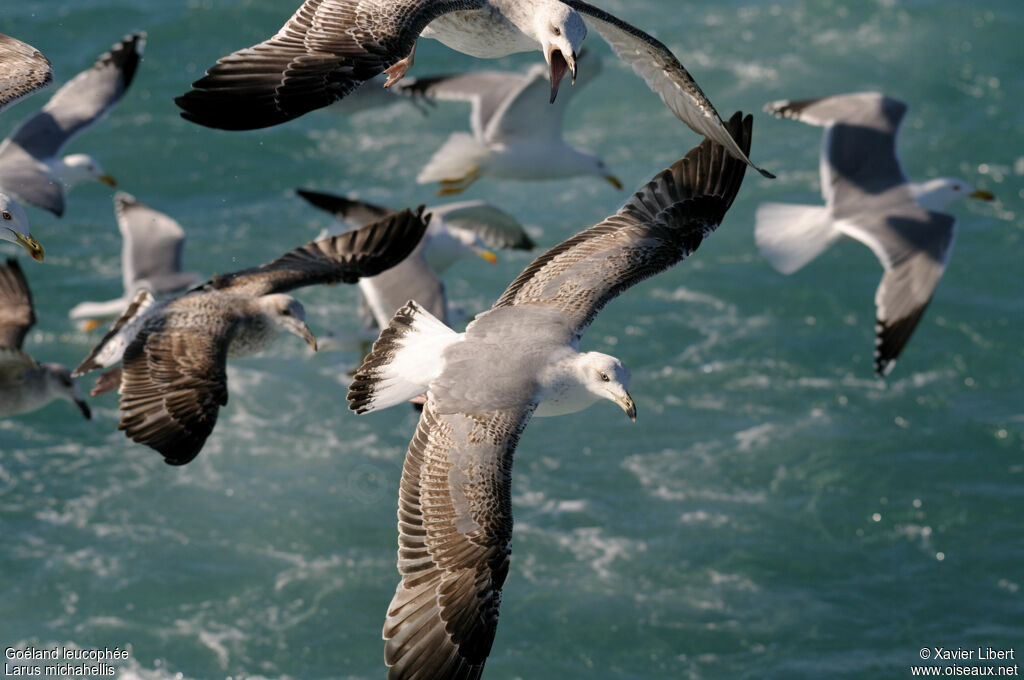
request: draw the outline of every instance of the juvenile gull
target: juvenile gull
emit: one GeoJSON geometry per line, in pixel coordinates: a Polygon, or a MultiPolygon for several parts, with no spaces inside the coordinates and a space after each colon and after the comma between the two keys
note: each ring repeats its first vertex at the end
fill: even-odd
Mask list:
{"type": "MultiPolygon", "coordinates": [[[[562,137],[563,118],[574,88],[550,106],[543,105],[550,88],[549,78],[543,65],[535,65],[525,74],[495,71],[483,71],[443,77],[419,79],[402,89],[430,98],[471,102],[471,134],[454,132],[416,177],[419,183],[441,182],[440,195],[458,194],[480,177],[525,180],[553,179],[586,175],[600,176],[619,190],[623,184],[608,170],[601,156],[573,148],[562,137]]],[[[600,74],[601,60],[587,55],[581,86],[600,74]]]]}
{"type": "Polygon", "coordinates": [[[306,0],[275,36],[221,58],[186,94],[176,99],[186,119],[209,127],[233,130],[253,129],[280,124],[346,96],[366,80],[386,71],[389,85],[401,79],[413,63],[416,41],[421,36],[436,39],[453,49],[480,58],[493,58],[540,49],[550,70],[551,101],[566,71],[577,77],[576,59],[587,31],[584,19],[608,42],[615,54],[641,76],[677,117],[695,131],[725,146],[730,153],[756,168],[731,137],[718,113],[688,72],[666,46],[643,31],[602,10],[580,0],[306,0]]]}
{"type": "MultiPolygon", "coordinates": [[[[640,190],[614,215],[555,247],[531,263],[507,289],[491,309],[477,317],[462,335],[451,332],[412,301],[395,316],[356,376],[349,393],[350,407],[360,413],[390,405],[427,388],[426,403],[405,459],[399,497],[399,570],[402,577],[388,611],[383,631],[389,680],[427,678],[434,680],[480,678],[495,635],[502,586],[509,569],[511,531],[511,467],[518,439],[532,415],[557,415],[581,410],[603,398],[615,402],[634,420],[636,408],[627,390],[630,374],[618,359],[598,353],[577,351],[580,337],[602,307],[624,290],[684,259],[718,226],[742,183],[745,165],[708,139],[640,190]]],[[[749,149],[752,118],[737,113],[729,123],[742,149],[749,149]]]]}
{"type": "Polygon", "coordinates": [[[79,393],[69,369],[62,365],[53,363],[40,364],[22,350],[25,335],[36,321],[30,289],[17,260],[8,258],[5,266],[0,266],[0,417],[26,413],[36,410],[59,398],[69,401],[76,405],[86,419],[91,418],[90,409],[79,393]]]}
{"type": "Polygon", "coordinates": [[[126,192],[120,191],[114,195],[114,208],[119,230],[122,236],[122,253],[121,257],[123,294],[120,298],[103,302],[81,302],[69,311],[70,319],[85,319],[83,331],[91,331],[102,320],[121,315],[141,289],[148,289],[155,297],[180,290],[197,281],[199,273],[182,271],[182,256],[185,240],[185,232],[179,223],[167,215],[153,209],[126,192]]]}
{"type": "Polygon", "coordinates": [[[181,296],[159,303],[144,289],[75,372],[75,376],[122,361],[122,368],[104,374],[98,382],[98,391],[105,391],[119,385],[121,418],[119,426],[129,438],[159,451],[170,465],[186,464],[198,454],[215,425],[220,406],[227,404],[226,359],[256,353],[269,346],[283,330],[305,339],[315,350],[317,342],[304,321],[304,309],[298,301],[282,292],[305,286],[335,282],[355,283],[360,276],[376,274],[404,258],[419,240],[426,225],[420,214],[407,210],[355,231],[304,245],[267,264],[217,277],[181,296]]]}
{"type": "Polygon", "coordinates": [[[956,230],[955,217],[944,212],[950,202],[965,197],[992,201],[992,193],[975,189],[959,178],[937,178],[922,182],[909,181],[896,155],[896,136],[907,109],[906,103],[879,93],[868,92],[797,101],[784,100],[768,104],[764,110],[779,116],[825,127],[820,159],[821,189],[826,204],[822,207],[765,202],[756,211],[755,238],[762,253],[775,268],[786,275],[796,271],[824,251],[843,234],[863,242],[876,254],[885,271],[875,295],[876,313],[874,369],[880,377],[888,374],[921,318],[950,257],[956,230]]]}
{"type": "Polygon", "coordinates": [[[51,62],[40,52],[26,43],[4,34],[0,34],[0,111],[27,96],[51,84],[53,79],[51,62]]]}
{"type": "MultiPolygon", "coordinates": [[[[381,328],[386,326],[396,311],[413,298],[435,316],[450,325],[455,321],[449,306],[444,285],[440,277],[457,259],[474,255],[493,263],[497,258],[488,248],[533,249],[535,244],[515,218],[495,206],[483,201],[469,201],[429,207],[424,213],[431,221],[419,245],[402,262],[378,275],[360,279],[360,315],[369,343],[376,338],[381,328]]],[[[361,226],[394,213],[391,209],[340,196],[298,188],[297,193],[315,206],[332,213],[343,223],[353,226],[361,226]]]]}
{"type": "Polygon", "coordinates": [[[65,208],[65,191],[81,181],[94,179],[115,187],[114,179],[104,172],[96,160],[86,154],[71,154],[62,158],[58,155],[71,139],[105,115],[121,98],[134,77],[145,42],[145,33],[135,33],[126,37],[97,59],[92,67],[82,72],[59,89],[41,111],[23,121],[0,146],[0,189],[18,200],[47,210],[61,217],[65,208]]]}

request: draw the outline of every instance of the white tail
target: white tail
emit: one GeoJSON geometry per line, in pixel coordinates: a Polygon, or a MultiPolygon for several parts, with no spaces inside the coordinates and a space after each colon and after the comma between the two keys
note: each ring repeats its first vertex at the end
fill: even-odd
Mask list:
{"type": "Polygon", "coordinates": [[[460,180],[478,171],[482,162],[489,153],[487,147],[478,141],[470,134],[461,132],[451,134],[444,144],[438,149],[417,176],[417,182],[423,184],[435,182],[460,180]]]}
{"type": "Polygon", "coordinates": [[[756,210],[755,240],[763,256],[782,274],[792,274],[819,255],[842,235],[835,227],[826,207],[776,203],[763,203],[756,210]]]}
{"type": "Polygon", "coordinates": [[[443,368],[442,354],[445,348],[461,340],[463,336],[452,330],[413,300],[397,311],[386,329],[382,331],[371,352],[364,360],[355,375],[347,396],[350,408],[358,413],[364,413],[396,405],[424,393],[443,368]]]}

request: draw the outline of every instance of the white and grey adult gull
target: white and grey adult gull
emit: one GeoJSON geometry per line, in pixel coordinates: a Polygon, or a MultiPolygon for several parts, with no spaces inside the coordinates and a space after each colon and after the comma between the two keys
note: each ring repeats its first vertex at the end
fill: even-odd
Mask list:
{"type": "MultiPolygon", "coordinates": [[[[521,180],[545,180],[588,175],[601,177],[618,189],[623,187],[599,155],[577,149],[566,143],[562,136],[563,119],[574,88],[549,106],[543,106],[549,91],[549,77],[544,66],[535,65],[525,73],[482,71],[432,78],[418,78],[402,90],[435,99],[471,102],[471,134],[455,131],[416,176],[419,184],[439,182],[441,196],[460,193],[481,177],[521,180]]],[[[585,85],[600,74],[601,59],[589,54],[580,62],[585,65],[578,87],[585,85]]]]}
{"type": "Polygon", "coordinates": [[[875,253],[885,270],[875,296],[876,311],[874,369],[879,376],[888,374],[919,322],[948,263],[956,232],[956,218],[944,212],[951,202],[964,197],[992,201],[992,193],[975,189],[961,179],[944,177],[916,183],[908,179],[896,154],[896,136],[907,109],[906,103],[873,91],[797,101],[782,100],[768,104],[765,110],[778,116],[825,127],[820,157],[821,191],[825,200],[824,207],[764,202],[756,211],[755,238],[761,252],[775,268],[786,275],[796,271],[823,252],[843,234],[861,241],[875,253]]]}
{"type": "MultiPolygon", "coordinates": [[[[0,33],[0,112],[17,101],[46,87],[52,83],[52,67],[48,59],[32,46],[0,33]]],[[[22,246],[37,261],[42,261],[45,251],[31,234],[27,215],[12,197],[0,191],[0,240],[7,240],[22,246]]]]}
{"type": "MultiPolygon", "coordinates": [[[[526,268],[488,311],[478,316],[462,335],[449,330],[412,302],[398,312],[357,373],[349,392],[350,407],[360,413],[387,406],[426,389],[426,403],[404,461],[398,509],[400,583],[389,607],[383,632],[389,680],[424,678],[439,680],[479,678],[493,643],[503,583],[508,573],[512,532],[511,471],[517,442],[532,415],[556,415],[578,411],[602,399],[615,402],[634,420],[637,412],[628,390],[630,373],[616,357],[578,350],[581,336],[603,306],[627,288],[682,261],[719,225],[741,185],[746,165],[707,139],[633,195],[616,214],[547,251],[526,268]]],[[[749,149],[752,119],[737,113],[729,123],[741,148],[749,149]]]]}
{"type": "MultiPolygon", "coordinates": [[[[535,244],[516,219],[501,209],[484,201],[467,201],[426,208],[424,215],[430,219],[429,225],[419,245],[399,264],[375,276],[360,278],[360,316],[367,345],[377,338],[381,328],[386,327],[395,312],[413,298],[433,315],[449,325],[454,324],[456,315],[448,303],[446,289],[440,276],[458,259],[473,255],[494,264],[497,258],[489,248],[501,248],[531,250],[535,244]]],[[[383,218],[393,213],[391,209],[366,202],[335,195],[298,188],[297,193],[315,206],[332,213],[343,223],[357,227],[383,218]]]]}
{"type": "Polygon", "coordinates": [[[304,308],[296,299],[282,293],[299,287],[336,282],[354,283],[361,277],[376,274],[402,260],[418,242],[426,226],[421,214],[407,210],[346,234],[306,244],[269,263],[215,278],[183,295],[159,303],[144,289],[75,371],[75,376],[122,361],[122,366],[102,375],[94,394],[119,386],[121,417],[119,427],[131,439],[159,451],[170,465],[186,464],[198,454],[214,428],[220,407],[228,403],[226,359],[257,353],[270,345],[282,331],[292,332],[316,348],[316,340],[304,321],[304,308]]]}
{"type": "Polygon", "coordinates": [[[56,363],[39,363],[22,349],[26,334],[36,321],[31,293],[26,279],[16,259],[8,258],[5,266],[0,266],[0,417],[21,414],[37,410],[57,399],[64,399],[74,404],[88,420],[91,416],[90,408],[80,394],[68,368],[56,363]]]}
{"type": "Polygon", "coordinates": [[[88,154],[78,153],[60,157],[62,150],[78,134],[102,118],[122,97],[134,78],[145,42],[145,33],[135,33],[128,36],[97,58],[92,67],[80,73],[60,88],[39,112],[24,120],[0,146],[0,189],[21,202],[40,207],[60,216],[65,212],[65,192],[76,184],[91,179],[115,186],[114,178],[103,171],[99,163],[88,154]]]}
{"type": "Polygon", "coordinates": [[[346,96],[362,83],[386,71],[389,85],[401,79],[412,64],[416,42],[420,36],[436,39],[453,49],[480,58],[493,58],[540,49],[550,70],[551,97],[552,101],[566,72],[576,79],[576,60],[587,32],[585,20],[606,40],[618,57],[632,67],[680,120],[700,134],[726,147],[729,153],[755,167],[731,137],[717,111],[682,64],[664,44],[638,28],[582,0],[306,0],[276,34],[263,42],[220,58],[188,92],[175,100],[188,120],[210,127],[231,130],[255,129],[283,123],[346,96]]]}
{"type": "Polygon", "coordinates": [[[119,191],[114,194],[114,210],[122,241],[121,263],[123,295],[119,298],[102,302],[84,301],[70,310],[69,318],[83,321],[83,330],[90,331],[106,319],[121,316],[141,288],[148,289],[155,297],[183,289],[199,279],[199,273],[183,271],[182,258],[186,234],[179,223],[171,217],[148,206],[126,192],[119,191]]]}
{"type": "Polygon", "coordinates": [[[51,84],[53,80],[52,66],[49,60],[38,50],[30,45],[5,34],[0,34],[0,112],[17,101],[51,84]]]}

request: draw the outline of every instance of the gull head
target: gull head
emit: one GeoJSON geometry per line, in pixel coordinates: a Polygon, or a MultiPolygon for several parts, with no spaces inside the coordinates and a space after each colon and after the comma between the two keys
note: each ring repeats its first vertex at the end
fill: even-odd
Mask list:
{"type": "Polygon", "coordinates": [[[317,341],[305,322],[305,313],[302,304],[292,297],[284,294],[275,294],[261,297],[259,301],[260,308],[273,324],[282,330],[292,333],[305,341],[316,351],[317,347],[317,341]]]}
{"type": "Polygon", "coordinates": [[[631,375],[629,370],[619,359],[606,354],[595,352],[588,352],[581,354],[577,367],[582,384],[591,394],[600,399],[607,399],[619,405],[630,419],[635,422],[636,418],[636,407],[628,391],[631,375]]]}
{"type": "Polygon", "coordinates": [[[61,182],[68,188],[85,181],[95,180],[113,187],[117,186],[116,180],[110,175],[106,173],[95,159],[86,154],[70,154],[61,159],[54,167],[54,173],[61,182]]]}
{"type": "Polygon", "coordinates": [[[72,378],[70,370],[65,366],[54,363],[46,363],[41,365],[46,377],[47,389],[55,396],[66,400],[74,404],[86,419],[91,419],[91,411],[78,389],[76,381],[72,378]]]}
{"type": "Polygon", "coordinates": [[[0,239],[7,240],[22,246],[37,261],[42,261],[44,257],[44,251],[42,247],[30,233],[28,225],[28,218],[24,211],[18,203],[5,194],[0,193],[0,239]]]}
{"type": "Polygon", "coordinates": [[[550,101],[554,103],[562,77],[568,70],[574,83],[577,71],[576,61],[586,34],[586,27],[580,14],[561,2],[553,1],[544,4],[534,16],[536,33],[550,71],[551,93],[550,101]]]}
{"type": "Polygon", "coordinates": [[[992,201],[995,197],[991,192],[975,188],[960,178],[942,177],[911,185],[911,190],[920,206],[928,210],[943,211],[952,203],[963,198],[969,198],[986,201],[992,201]]]}

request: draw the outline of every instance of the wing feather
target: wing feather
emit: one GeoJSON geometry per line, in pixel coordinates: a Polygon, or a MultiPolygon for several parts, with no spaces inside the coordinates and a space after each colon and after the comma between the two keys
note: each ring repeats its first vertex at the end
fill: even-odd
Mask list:
{"type": "Polygon", "coordinates": [[[0,349],[21,349],[26,334],[36,320],[31,293],[25,276],[16,259],[8,258],[6,266],[0,267],[0,349]]]}
{"type": "Polygon", "coordinates": [[[51,84],[53,80],[51,63],[42,53],[30,45],[4,34],[0,34],[0,111],[27,96],[51,84]]]}

